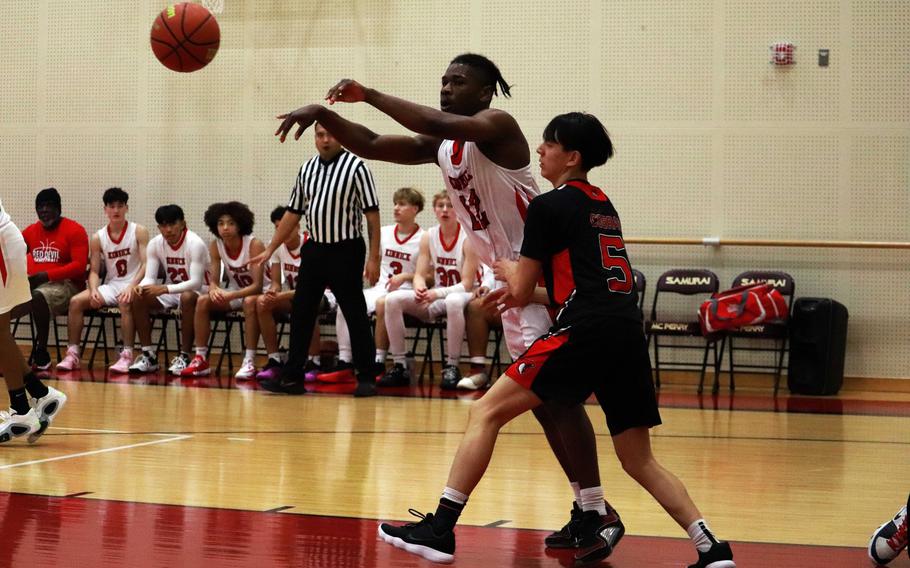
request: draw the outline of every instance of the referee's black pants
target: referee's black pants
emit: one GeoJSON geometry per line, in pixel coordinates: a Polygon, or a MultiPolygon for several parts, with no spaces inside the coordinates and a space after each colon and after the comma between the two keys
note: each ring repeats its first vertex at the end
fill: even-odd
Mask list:
{"type": "Polygon", "coordinates": [[[302,246],[300,267],[290,317],[290,345],[288,361],[282,374],[287,378],[303,380],[303,368],[307,360],[308,348],[319,313],[319,307],[327,286],[332,291],[349,327],[353,356],[353,362],[359,381],[373,382],[377,373],[375,358],[375,345],[370,326],[362,283],[366,247],[363,238],[356,238],[335,243],[323,244],[311,240],[302,246]]]}

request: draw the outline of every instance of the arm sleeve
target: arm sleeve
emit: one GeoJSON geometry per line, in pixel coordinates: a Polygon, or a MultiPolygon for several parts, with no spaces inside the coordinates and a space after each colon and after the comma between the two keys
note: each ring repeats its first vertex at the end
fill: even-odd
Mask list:
{"type": "Polygon", "coordinates": [[[433,289],[438,298],[444,298],[449,295],[453,293],[465,293],[467,292],[462,282],[452,286],[436,288],[433,289]]]}
{"type": "Polygon", "coordinates": [[[195,242],[192,248],[190,260],[189,275],[189,279],[181,283],[168,285],[168,293],[181,293],[185,291],[196,290],[201,289],[205,280],[205,275],[209,262],[209,257],[207,247],[201,242],[195,242]]]}
{"type": "Polygon", "coordinates": [[[85,281],[89,249],[87,233],[83,227],[77,223],[72,222],[67,224],[65,241],[69,247],[70,261],[64,265],[48,269],[47,273],[50,281],[71,280],[78,283],[85,281]]]}
{"type": "Polygon", "coordinates": [[[358,189],[364,213],[365,212],[379,209],[379,202],[377,197],[375,185],[372,174],[365,162],[361,162],[355,173],[355,183],[358,189]]]}
{"type": "Polygon", "coordinates": [[[156,283],[158,279],[158,273],[160,269],[160,262],[158,257],[152,247],[152,242],[151,240],[147,246],[145,275],[139,284],[141,286],[151,285],[156,283]]]}
{"type": "Polygon", "coordinates": [[[563,236],[558,228],[557,220],[553,218],[547,203],[538,198],[531,201],[528,208],[521,252],[522,256],[543,262],[547,260],[560,250],[565,248],[562,244],[563,236]]]}
{"type": "Polygon", "coordinates": [[[300,215],[304,215],[305,207],[304,180],[305,165],[300,168],[288,202],[287,209],[293,213],[300,215]]]}

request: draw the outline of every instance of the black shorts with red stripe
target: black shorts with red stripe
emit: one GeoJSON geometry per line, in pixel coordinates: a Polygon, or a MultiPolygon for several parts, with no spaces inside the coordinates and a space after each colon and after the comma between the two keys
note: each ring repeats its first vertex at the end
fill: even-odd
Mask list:
{"type": "Polygon", "coordinates": [[[606,416],[608,428],[613,436],[633,427],[653,427],[661,423],[654,387],[652,382],[650,358],[644,334],[639,323],[616,320],[574,326],[549,333],[539,338],[506,371],[506,375],[524,387],[531,390],[543,401],[557,401],[569,404],[583,403],[593,393],[606,416]]]}

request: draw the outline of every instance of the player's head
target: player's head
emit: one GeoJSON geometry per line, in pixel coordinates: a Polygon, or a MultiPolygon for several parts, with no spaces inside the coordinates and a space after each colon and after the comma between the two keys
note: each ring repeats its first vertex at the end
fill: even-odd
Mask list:
{"type": "Polygon", "coordinates": [[[118,187],[111,187],[105,191],[102,198],[104,205],[104,211],[110,222],[118,221],[122,221],[125,217],[128,211],[128,201],[129,197],[127,192],[118,187]]]}
{"type": "Polygon", "coordinates": [[[62,208],[60,194],[55,188],[52,187],[41,190],[36,196],[35,201],[35,208],[37,216],[42,225],[47,229],[53,228],[60,221],[62,208]]]}
{"type": "MultiPolygon", "coordinates": [[[[284,206],[278,206],[270,213],[270,219],[276,230],[288,208],[284,206]]],[[[286,243],[295,242],[300,232],[300,223],[298,218],[298,220],[286,243]]]]}
{"type": "Polygon", "coordinates": [[[342,146],[332,134],[317,122],[314,126],[315,144],[321,159],[328,161],[332,159],[342,151],[342,146]]]}
{"type": "Polygon", "coordinates": [[[455,114],[471,116],[484,109],[489,108],[493,97],[501,91],[504,96],[510,97],[510,87],[495,64],[484,56],[471,53],[466,53],[453,58],[441,80],[440,105],[441,110],[455,114]]]}
{"type": "Polygon", "coordinates": [[[613,146],[608,133],[600,121],[594,115],[578,112],[574,112],[555,116],[546,127],[543,134],[543,142],[537,150],[540,157],[541,175],[552,182],[564,172],[575,169],[585,172],[602,165],[613,156],[613,146]]]}
{"type": "Polygon", "coordinates": [[[456,220],[453,207],[451,201],[447,192],[443,191],[433,195],[433,210],[438,222],[442,224],[448,223],[456,220]]]}
{"type": "Polygon", "coordinates": [[[168,243],[173,245],[178,243],[181,239],[186,228],[184,213],[181,207],[175,204],[160,206],[155,213],[155,219],[160,233],[168,243]]]}
{"type": "Polygon", "coordinates": [[[419,212],[423,211],[424,205],[424,200],[423,196],[418,190],[408,187],[403,187],[395,191],[393,195],[393,213],[396,223],[411,223],[419,212]]]}
{"type": "Polygon", "coordinates": [[[212,234],[223,240],[246,236],[252,234],[254,223],[254,215],[247,205],[236,201],[231,202],[211,204],[204,214],[204,222],[212,234]]]}

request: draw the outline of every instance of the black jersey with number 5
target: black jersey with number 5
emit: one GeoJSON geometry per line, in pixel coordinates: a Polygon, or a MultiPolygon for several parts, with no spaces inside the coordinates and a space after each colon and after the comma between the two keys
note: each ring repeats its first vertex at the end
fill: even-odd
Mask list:
{"type": "Polygon", "coordinates": [[[521,255],[541,262],[551,302],[561,307],[556,323],[557,327],[582,323],[593,323],[608,319],[641,321],[633,275],[623,239],[619,217],[613,205],[600,189],[585,182],[574,180],[532,200],[528,208],[521,255]]]}

